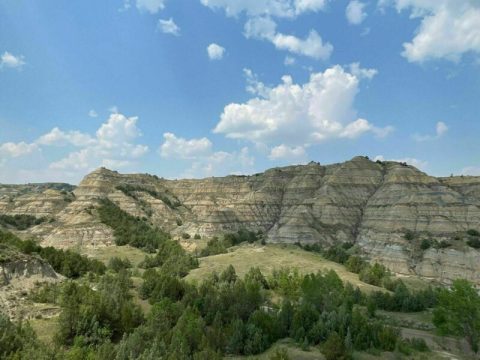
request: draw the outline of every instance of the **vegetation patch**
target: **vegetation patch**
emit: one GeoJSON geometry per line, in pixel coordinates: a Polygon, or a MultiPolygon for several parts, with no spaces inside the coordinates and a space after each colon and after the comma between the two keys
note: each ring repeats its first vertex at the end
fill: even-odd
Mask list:
{"type": "Polygon", "coordinates": [[[0,215],[0,225],[7,228],[12,227],[18,230],[25,230],[33,226],[38,225],[48,220],[44,217],[38,218],[34,216],[30,215],[20,214],[15,215],[0,215]]]}
{"type": "Polygon", "coordinates": [[[0,245],[4,245],[12,247],[16,249],[21,253],[30,255],[31,254],[36,254],[48,262],[56,272],[61,274],[69,278],[77,278],[89,272],[92,272],[98,274],[103,274],[106,268],[104,264],[97,260],[88,258],[70,250],[63,250],[50,247],[42,247],[32,240],[21,240],[16,236],[8,232],[0,231],[0,245]]]}

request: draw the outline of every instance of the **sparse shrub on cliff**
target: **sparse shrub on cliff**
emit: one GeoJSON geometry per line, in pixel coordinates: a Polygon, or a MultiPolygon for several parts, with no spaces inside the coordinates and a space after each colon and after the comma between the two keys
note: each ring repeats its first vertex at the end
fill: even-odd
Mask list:
{"type": "Polygon", "coordinates": [[[201,235],[197,233],[194,235],[194,239],[197,240],[201,239],[201,235]]]}
{"type": "Polygon", "coordinates": [[[428,250],[432,245],[432,241],[429,239],[424,239],[421,241],[420,248],[423,250],[428,250]]]}
{"type": "Polygon", "coordinates": [[[181,239],[189,239],[191,238],[190,234],[186,233],[182,233],[181,237],[183,238],[181,239]]]}
{"type": "Polygon", "coordinates": [[[468,245],[473,248],[478,249],[480,248],[480,238],[472,237],[468,239],[467,242],[468,245]]]}
{"type": "Polygon", "coordinates": [[[404,235],[404,237],[407,241],[411,241],[415,239],[416,235],[413,231],[409,230],[407,230],[404,235]]]}
{"type": "Polygon", "coordinates": [[[480,237],[480,232],[474,229],[470,229],[467,231],[467,235],[474,237],[480,237]]]}
{"type": "Polygon", "coordinates": [[[37,218],[35,216],[22,214],[15,215],[0,215],[0,226],[9,227],[13,227],[18,230],[25,230],[33,226],[41,224],[47,220],[45,217],[37,218]]]}

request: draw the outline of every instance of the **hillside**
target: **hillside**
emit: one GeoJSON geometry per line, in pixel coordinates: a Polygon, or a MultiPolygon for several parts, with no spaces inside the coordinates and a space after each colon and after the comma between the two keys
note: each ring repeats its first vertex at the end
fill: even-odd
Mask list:
{"type": "Polygon", "coordinates": [[[304,165],[276,168],[250,176],[232,176],[194,180],[169,180],[146,174],[125,175],[102,168],[88,174],[76,188],[54,187],[32,190],[0,192],[0,214],[27,214],[49,219],[22,231],[15,231],[21,236],[35,235],[43,244],[62,248],[81,247],[90,249],[114,245],[113,230],[101,222],[97,210],[100,205],[99,199],[107,198],[130,214],[161,228],[180,239],[182,234],[199,235],[204,238],[242,228],[264,231],[267,243],[319,243],[325,246],[352,241],[366,257],[384,264],[398,274],[413,274],[447,283],[456,278],[463,277],[480,285],[480,253],[473,247],[479,242],[475,230],[480,230],[480,177],[460,177],[436,178],[428,175],[411,166],[394,162],[373,162],[364,157],[356,157],[347,162],[325,166],[314,162],[304,165]]]}

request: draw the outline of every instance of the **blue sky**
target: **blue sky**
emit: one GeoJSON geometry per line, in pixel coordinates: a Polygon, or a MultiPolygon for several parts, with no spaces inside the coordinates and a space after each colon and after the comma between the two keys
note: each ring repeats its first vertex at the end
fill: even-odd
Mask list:
{"type": "Polygon", "coordinates": [[[76,183],[90,171],[102,165],[123,172],[147,172],[168,178],[213,176],[257,172],[275,166],[316,161],[324,164],[348,160],[357,155],[367,155],[371,158],[406,161],[433,175],[467,174],[480,176],[480,2],[476,0],[212,0],[113,0],[53,1],[3,0],[0,4],[0,182],[15,183],[46,181],[64,181],[76,183]]]}

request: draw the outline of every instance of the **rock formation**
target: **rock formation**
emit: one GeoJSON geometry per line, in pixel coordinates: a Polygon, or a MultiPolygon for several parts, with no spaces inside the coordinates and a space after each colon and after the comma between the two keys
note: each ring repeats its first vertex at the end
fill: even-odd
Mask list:
{"type": "Polygon", "coordinates": [[[177,236],[184,233],[208,236],[238,229],[242,227],[266,232],[268,242],[279,243],[320,243],[327,246],[341,242],[353,242],[364,255],[372,260],[381,262],[397,273],[414,274],[447,282],[458,277],[464,277],[480,284],[480,252],[466,245],[466,231],[470,229],[480,230],[480,177],[462,177],[434,178],[411,166],[395,162],[373,162],[365,157],[356,157],[344,163],[323,166],[313,162],[307,165],[276,168],[249,176],[232,176],[194,180],[169,180],[146,174],[124,175],[102,168],[86,176],[73,193],[51,188],[38,192],[28,192],[19,195],[3,194],[0,186],[0,213],[13,214],[24,213],[51,217],[52,221],[43,223],[28,230],[23,234],[36,236],[46,245],[61,247],[84,246],[108,246],[114,244],[112,230],[100,222],[96,210],[99,198],[107,197],[130,214],[143,218],[177,236]],[[434,245],[427,249],[420,248],[423,239],[434,245]]]}

